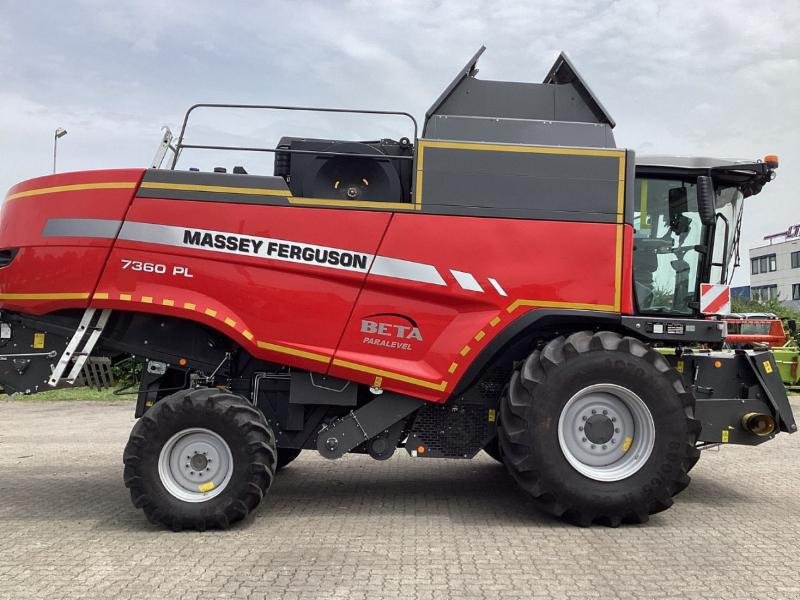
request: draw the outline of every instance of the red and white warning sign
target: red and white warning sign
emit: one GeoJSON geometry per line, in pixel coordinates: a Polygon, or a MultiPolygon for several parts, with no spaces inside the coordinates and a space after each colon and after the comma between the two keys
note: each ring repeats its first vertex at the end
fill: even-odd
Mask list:
{"type": "Polygon", "coordinates": [[[705,314],[724,315],[730,314],[731,310],[731,295],[730,286],[722,284],[716,284],[700,283],[700,311],[705,314]]]}

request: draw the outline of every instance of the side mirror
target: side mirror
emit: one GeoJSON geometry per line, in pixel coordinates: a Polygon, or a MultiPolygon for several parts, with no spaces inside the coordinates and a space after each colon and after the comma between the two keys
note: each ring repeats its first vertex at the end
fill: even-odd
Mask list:
{"type": "Polygon", "coordinates": [[[702,224],[710,226],[715,224],[716,220],[716,212],[714,188],[712,178],[707,176],[698,176],[697,181],[697,199],[699,215],[702,224]]]}

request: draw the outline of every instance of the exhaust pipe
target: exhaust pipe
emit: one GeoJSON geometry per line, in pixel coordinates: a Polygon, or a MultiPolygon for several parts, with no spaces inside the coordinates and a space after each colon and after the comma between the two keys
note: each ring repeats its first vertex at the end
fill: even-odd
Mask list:
{"type": "Polygon", "coordinates": [[[741,420],[741,423],[744,429],[760,437],[765,437],[771,435],[775,429],[776,425],[774,418],[770,415],[752,412],[744,415],[741,420]]]}

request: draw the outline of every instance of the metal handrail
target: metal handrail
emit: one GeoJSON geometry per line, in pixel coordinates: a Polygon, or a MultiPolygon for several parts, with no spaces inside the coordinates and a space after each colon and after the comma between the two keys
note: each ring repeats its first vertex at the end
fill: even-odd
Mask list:
{"type": "Polygon", "coordinates": [[[270,105],[233,104],[207,103],[199,103],[191,106],[185,114],[178,140],[174,148],[174,157],[170,168],[175,170],[182,148],[199,149],[207,149],[243,151],[274,152],[336,156],[359,157],[376,159],[396,159],[411,160],[413,157],[405,156],[377,155],[331,152],[324,152],[244,146],[227,146],[188,144],[183,143],[190,115],[197,108],[224,108],[270,110],[280,110],[320,112],[404,116],[411,120],[413,124],[413,141],[417,141],[418,125],[416,120],[410,113],[399,111],[387,111],[317,107],[309,107],[270,105]]]}

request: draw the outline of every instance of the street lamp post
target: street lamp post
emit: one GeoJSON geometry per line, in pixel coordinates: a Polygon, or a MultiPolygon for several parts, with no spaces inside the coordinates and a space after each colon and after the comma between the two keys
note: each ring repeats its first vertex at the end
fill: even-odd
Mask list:
{"type": "Polygon", "coordinates": [[[53,163],[53,173],[55,173],[56,169],[57,149],[58,139],[66,135],[67,131],[60,127],[55,130],[54,137],[53,163]]]}

